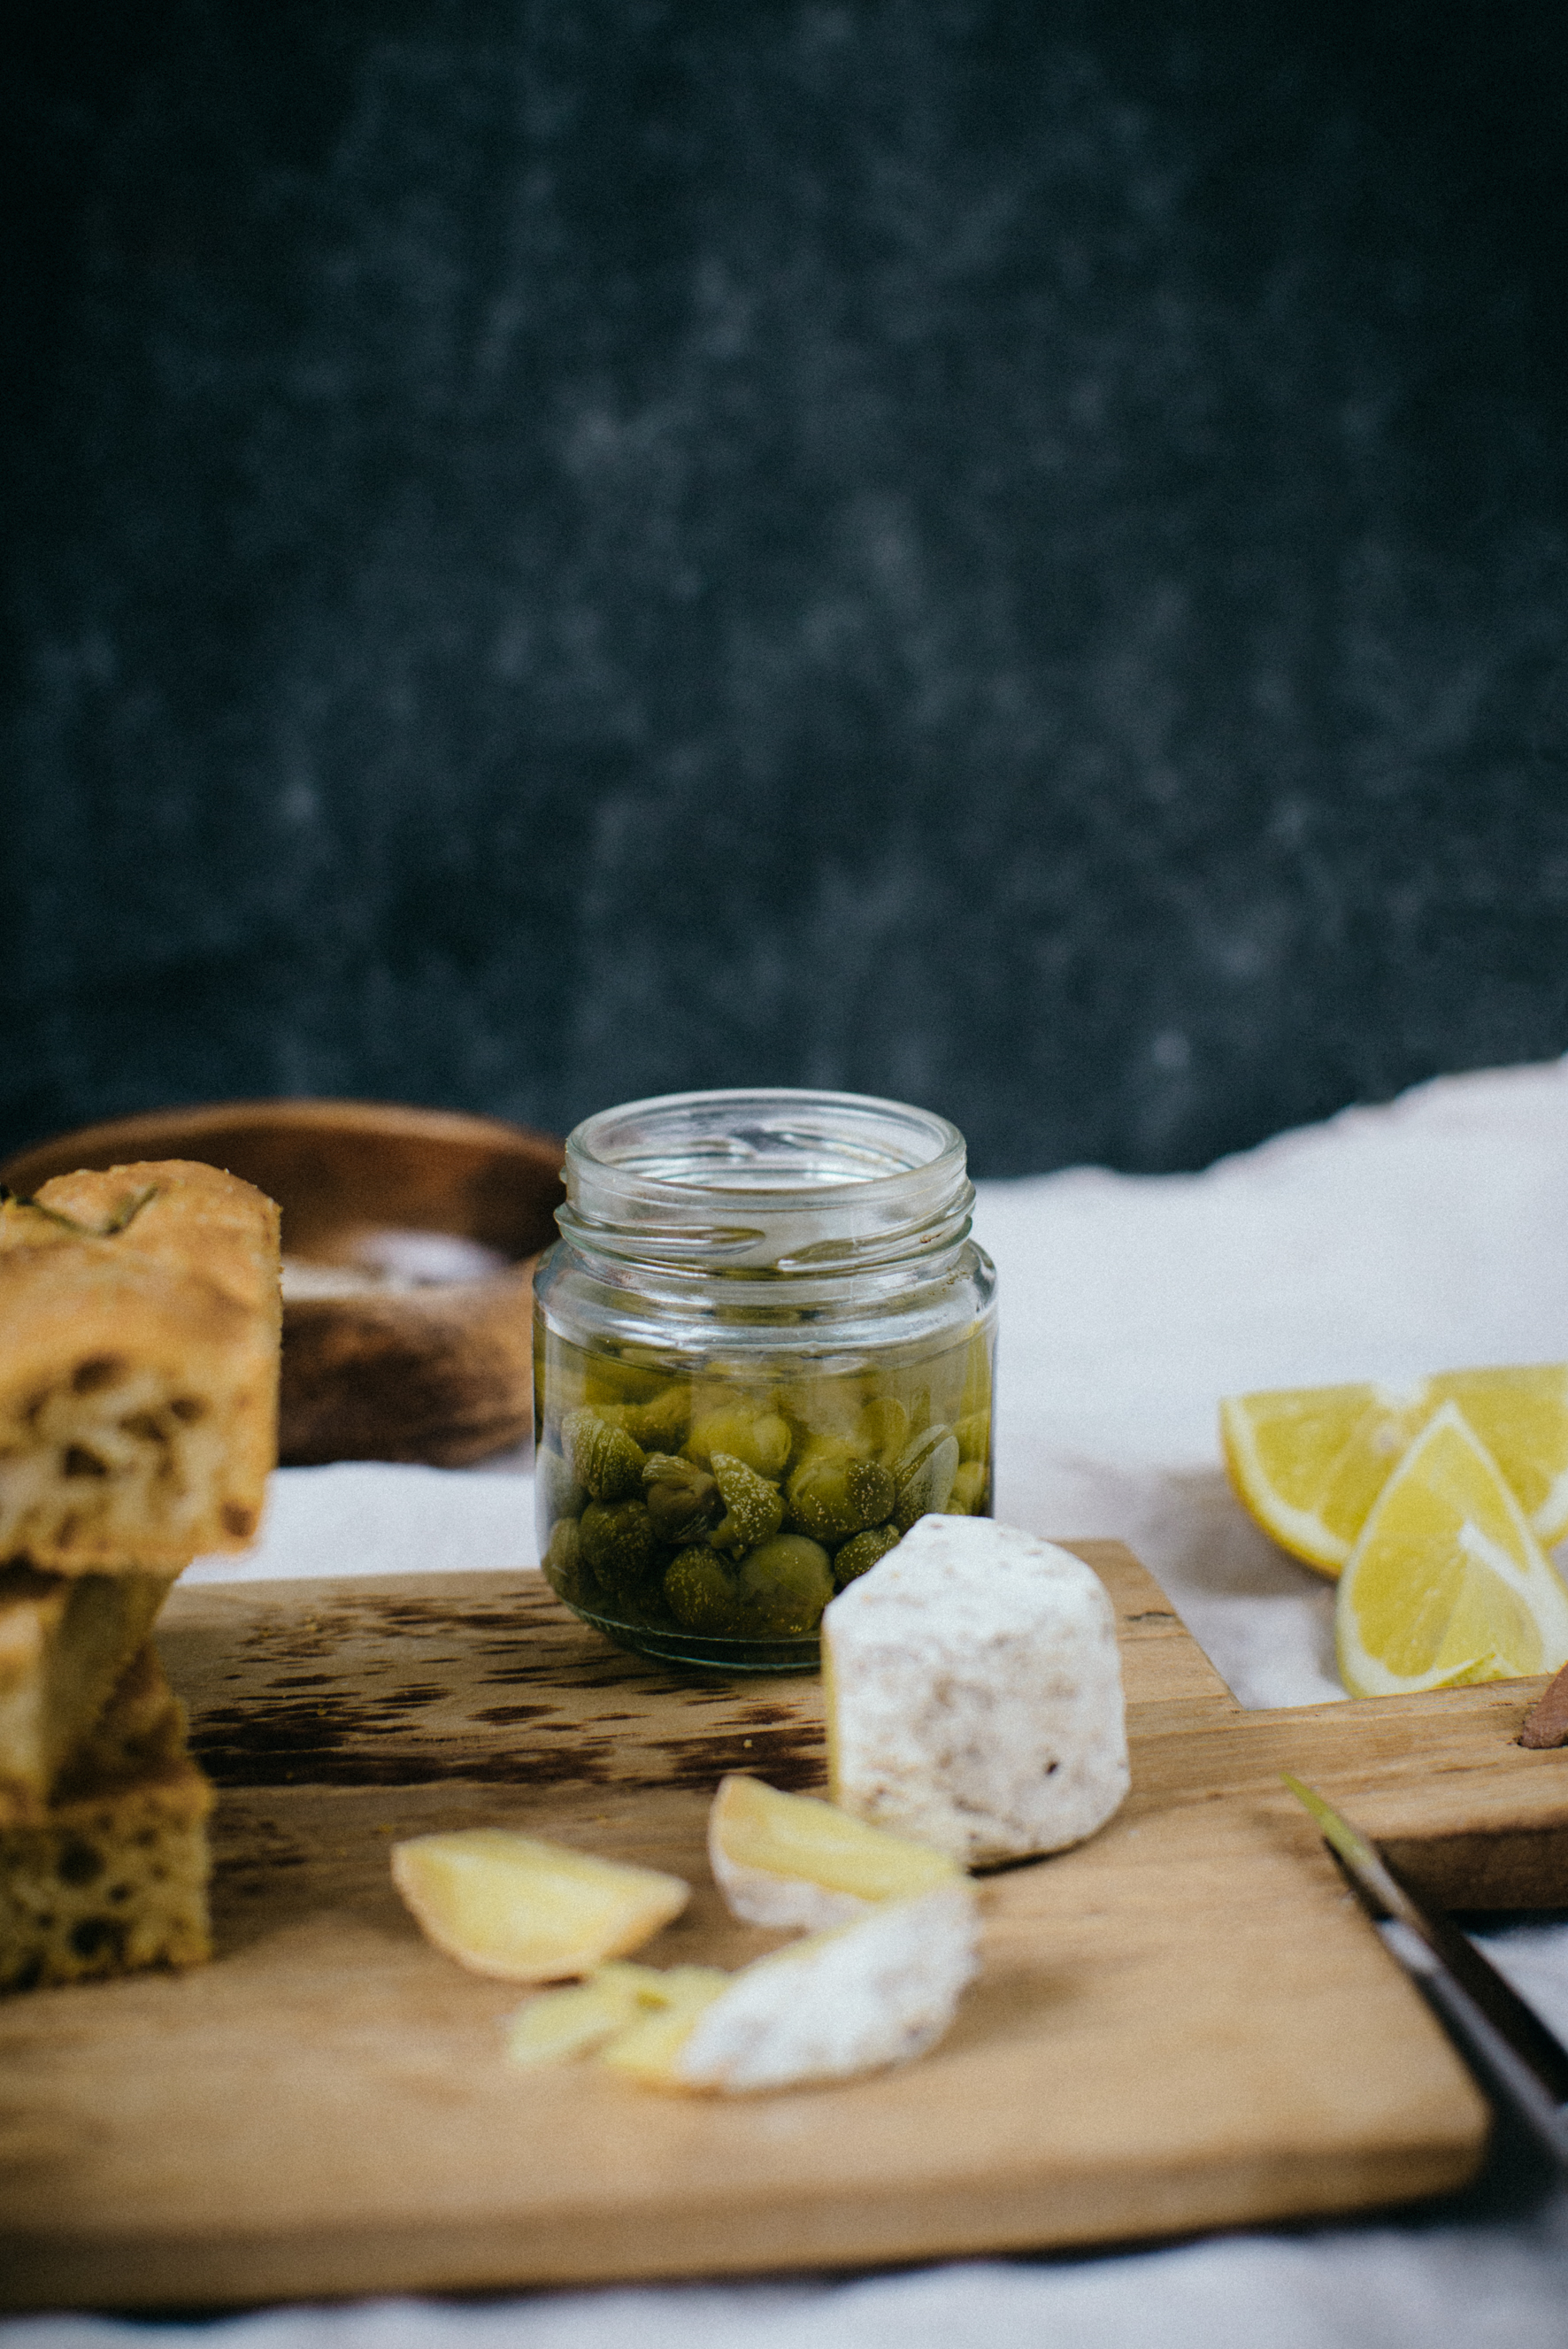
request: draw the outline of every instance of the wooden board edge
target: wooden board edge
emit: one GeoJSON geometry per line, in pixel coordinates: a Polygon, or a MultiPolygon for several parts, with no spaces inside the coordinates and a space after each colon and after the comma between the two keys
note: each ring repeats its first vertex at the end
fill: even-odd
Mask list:
{"type": "Polygon", "coordinates": [[[551,2243],[531,2241],[524,2215],[346,2229],[284,2241],[234,2235],[135,2241],[62,2234],[0,2237],[0,2311],[21,2315],[70,2310],[201,2312],[311,2300],[426,2293],[508,2292],[917,2265],[975,2257],[1117,2249],[1219,2231],[1391,2211],[1459,2190],[1472,2182],[1487,2152],[1488,2125],[1474,2120],[1446,2141],[1349,2157],[1341,2149],[1233,2158],[1172,2177],[1130,2179],[1121,2166],[1087,2167],[1068,2178],[936,2187],[844,2210],[831,2204],[643,2213],[624,2209],[562,2229],[551,2243]]]}

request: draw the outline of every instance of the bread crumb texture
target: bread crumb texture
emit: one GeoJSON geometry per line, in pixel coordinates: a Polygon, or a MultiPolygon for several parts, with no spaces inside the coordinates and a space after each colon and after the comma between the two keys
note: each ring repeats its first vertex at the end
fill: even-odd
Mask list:
{"type": "Polygon", "coordinates": [[[0,1309],[8,1340],[0,1374],[0,1558],[26,1557],[36,1566],[70,1573],[180,1568],[199,1554],[244,1547],[259,1526],[267,1473],[275,1461],[281,1313],[277,1208],[256,1189],[213,1168],[171,1160],[56,1178],[31,1201],[0,1205],[0,1309]]]}
{"type": "Polygon", "coordinates": [[[183,1714],[150,1646],[139,1653],[97,1729],[75,1756],[44,1820],[0,1826],[0,1989],[13,1991],[76,1982],[155,1965],[187,1966],[210,1958],[208,1818],[212,1790],[185,1753],[183,1714]]]}

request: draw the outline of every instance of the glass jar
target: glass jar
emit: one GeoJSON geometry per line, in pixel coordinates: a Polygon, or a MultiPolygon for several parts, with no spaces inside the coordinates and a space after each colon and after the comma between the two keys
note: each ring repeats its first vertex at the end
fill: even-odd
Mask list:
{"type": "Polygon", "coordinates": [[[623,1646],[665,1658],[737,1670],[811,1669],[818,1661],[818,1623],[826,1600],[884,1554],[928,1510],[989,1515],[995,1272],[969,1235],[973,1193],[959,1131],[932,1112],[864,1096],[781,1089],[676,1094],[609,1110],[581,1123],[567,1143],[562,1237],[542,1259],[535,1283],[536,1485],[540,1555],[552,1588],[580,1615],[623,1646]]]}

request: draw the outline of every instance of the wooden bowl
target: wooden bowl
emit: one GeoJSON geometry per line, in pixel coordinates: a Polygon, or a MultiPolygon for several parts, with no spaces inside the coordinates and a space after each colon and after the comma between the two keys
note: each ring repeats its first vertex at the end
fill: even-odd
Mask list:
{"type": "Polygon", "coordinates": [[[242,1102],[146,1113],[83,1129],[19,1153],[0,1168],[0,1183],[25,1197],[53,1174],[150,1158],[181,1157],[219,1164],[258,1185],[282,1207],[285,1268],[279,1457],[293,1464],[360,1457],[461,1465],[522,1441],[531,1426],[531,1277],[533,1258],[554,1238],[563,1145],[557,1140],[489,1118],[376,1103],[297,1100],[242,1102]]]}

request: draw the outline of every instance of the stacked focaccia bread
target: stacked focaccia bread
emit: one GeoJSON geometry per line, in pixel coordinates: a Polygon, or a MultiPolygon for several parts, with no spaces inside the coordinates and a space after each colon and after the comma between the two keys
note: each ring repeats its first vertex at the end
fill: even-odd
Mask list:
{"type": "Polygon", "coordinates": [[[197,1554],[243,1547],[257,1528],[275,1442],[280,1315],[277,1208],[250,1185],[204,1165],[171,1160],[56,1178],[29,1201],[0,1202],[0,1990],[65,1982],[153,1963],[189,1964],[209,1954],[206,1831],[211,1791],[186,1751],[184,1720],[149,1640],[153,1620],[177,1574],[197,1554]]]}

